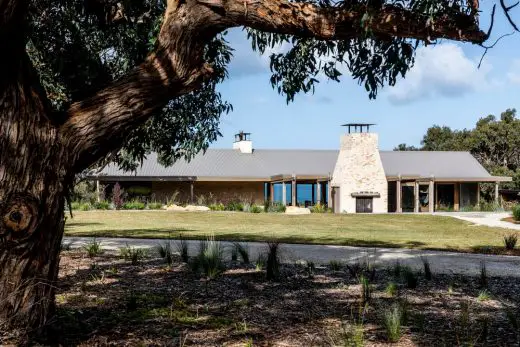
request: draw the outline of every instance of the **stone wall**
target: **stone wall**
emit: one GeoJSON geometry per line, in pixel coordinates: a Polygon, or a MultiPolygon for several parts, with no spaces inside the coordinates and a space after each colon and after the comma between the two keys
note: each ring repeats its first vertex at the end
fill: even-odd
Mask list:
{"type": "Polygon", "coordinates": [[[341,137],[341,143],[340,150],[334,171],[331,184],[334,187],[339,187],[339,212],[356,213],[356,198],[352,197],[352,193],[361,192],[375,192],[380,194],[380,198],[374,197],[373,202],[373,213],[386,213],[388,210],[388,185],[379,152],[378,143],[378,135],[373,133],[356,133],[352,134],[346,134],[341,137]]]}

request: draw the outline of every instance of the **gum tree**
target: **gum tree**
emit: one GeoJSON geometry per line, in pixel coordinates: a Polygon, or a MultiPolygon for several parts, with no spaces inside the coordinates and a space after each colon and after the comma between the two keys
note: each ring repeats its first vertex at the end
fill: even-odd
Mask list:
{"type": "Polygon", "coordinates": [[[443,38],[480,44],[488,37],[479,28],[476,15],[478,4],[457,0],[348,0],[341,2],[326,0],[291,1],[283,0],[168,0],[166,4],[155,1],[80,0],[62,1],[36,0],[0,0],[0,317],[1,327],[42,327],[52,315],[54,304],[54,284],[57,279],[60,245],[64,229],[64,205],[76,174],[107,158],[125,165],[141,158],[152,150],[159,152],[162,161],[168,163],[182,156],[188,157],[207,146],[218,134],[218,116],[231,108],[216,91],[215,86],[227,76],[225,67],[231,56],[231,49],[225,39],[225,30],[235,27],[245,27],[254,49],[262,52],[284,40],[293,45],[289,52],[271,55],[272,85],[290,101],[296,93],[312,91],[320,73],[337,81],[340,74],[335,64],[344,63],[372,98],[383,84],[392,84],[411,67],[416,46],[443,38]]]}

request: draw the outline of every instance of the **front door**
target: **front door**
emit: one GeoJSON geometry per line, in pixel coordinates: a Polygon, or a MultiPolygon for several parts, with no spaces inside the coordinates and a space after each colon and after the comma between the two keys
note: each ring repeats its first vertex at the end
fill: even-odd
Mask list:
{"type": "Polygon", "coordinates": [[[372,213],[373,211],[373,198],[371,197],[357,197],[356,200],[356,213],[372,213]]]}

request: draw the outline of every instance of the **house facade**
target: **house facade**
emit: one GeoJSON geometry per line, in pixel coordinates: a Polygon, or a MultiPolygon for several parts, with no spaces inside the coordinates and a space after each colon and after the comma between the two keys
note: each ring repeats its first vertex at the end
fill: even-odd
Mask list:
{"type": "Polygon", "coordinates": [[[370,131],[371,124],[346,124],[348,131],[341,136],[339,150],[270,150],[254,149],[249,133],[236,134],[232,149],[211,149],[197,155],[189,162],[181,160],[166,168],[158,163],[156,155],[151,154],[135,172],[123,172],[114,165],[106,166],[100,173],[89,178],[97,181],[99,186],[104,185],[109,186],[117,182],[127,191],[138,188],[152,199],[165,202],[174,195],[179,201],[192,202],[212,200],[225,202],[239,199],[261,204],[266,200],[294,206],[309,206],[319,203],[327,205],[337,213],[431,212],[448,209],[457,211],[465,207],[480,204],[480,183],[495,183],[495,197],[498,201],[499,183],[511,181],[511,177],[499,177],[490,175],[469,152],[436,152],[420,151],[400,152],[379,150],[378,135],[370,131]]]}

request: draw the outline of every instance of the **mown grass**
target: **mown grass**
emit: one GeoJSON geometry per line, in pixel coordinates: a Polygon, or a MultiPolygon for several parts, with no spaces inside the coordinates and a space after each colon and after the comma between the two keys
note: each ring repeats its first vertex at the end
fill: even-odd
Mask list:
{"type": "Polygon", "coordinates": [[[181,235],[188,239],[205,239],[208,234],[214,234],[216,239],[240,241],[263,241],[267,240],[290,243],[301,243],[381,247],[400,247],[424,249],[454,250],[472,252],[481,247],[503,247],[503,236],[506,229],[472,225],[471,223],[444,216],[426,215],[352,215],[317,214],[298,216],[278,214],[258,214],[221,212],[199,213],[177,213],[164,211],[76,211],[72,219],[67,219],[66,236],[128,237],[133,238],[177,238],[181,235]]]}

